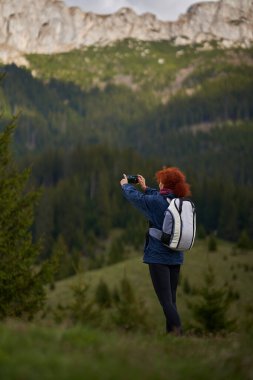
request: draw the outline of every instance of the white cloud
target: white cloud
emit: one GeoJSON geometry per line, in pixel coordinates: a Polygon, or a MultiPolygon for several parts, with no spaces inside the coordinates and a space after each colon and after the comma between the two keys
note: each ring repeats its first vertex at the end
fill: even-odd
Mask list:
{"type": "MultiPolygon", "coordinates": [[[[155,14],[159,19],[166,20],[176,20],[180,14],[186,12],[187,8],[198,0],[65,0],[65,3],[70,6],[73,5],[78,6],[85,11],[90,11],[101,14],[112,13],[123,7],[130,7],[138,13],[150,12],[155,14]]],[[[201,0],[204,2],[209,0],[201,0]]],[[[217,1],[219,0],[212,0],[217,1]]]]}

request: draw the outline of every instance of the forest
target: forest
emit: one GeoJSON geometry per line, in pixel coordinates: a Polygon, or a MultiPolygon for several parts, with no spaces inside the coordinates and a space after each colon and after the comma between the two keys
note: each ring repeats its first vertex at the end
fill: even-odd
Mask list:
{"type": "MultiPolygon", "coordinates": [[[[115,245],[132,243],[141,250],[147,225],[134,210],[128,207],[122,196],[119,183],[123,173],[144,175],[149,185],[155,187],[154,173],[163,166],[178,166],[184,171],[191,186],[193,199],[196,204],[198,229],[203,234],[212,235],[235,242],[246,235],[249,241],[253,234],[252,148],[253,144],[253,66],[247,60],[232,64],[230,60],[214,51],[197,55],[196,62],[192,51],[178,64],[178,68],[193,66],[176,91],[170,91],[166,102],[159,101],[157,93],[151,92],[152,85],[143,73],[143,85],[137,92],[123,84],[116,84],[109,81],[102,87],[98,85],[88,89],[76,80],[70,81],[57,76],[57,69],[45,79],[40,76],[33,76],[30,70],[11,65],[2,67],[1,71],[5,74],[0,87],[1,118],[0,122],[2,130],[13,115],[17,115],[14,145],[13,149],[19,168],[32,167],[30,186],[41,189],[41,199],[36,210],[33,234],[35,241],[43,240],[42,259],[49,258],[61,243],[71,257],[87,257],[91,266],[103,265],[103,249],[100,245],[116,228],[122,231],[120,238],[115,238],[115,245]]],[[[169,91],[166,86],[172,83],[176,72],[176,64],[170,77],[161,78],[159,91],[169,91]]],[[[159,49],[166,56],[163,44],[155,43],[153,49],[159,49]]],[[[176,52],[171,48],[168,53],[176,59],[176,52]]],[[[252,51],[244,53],[251,57],[252,51]]],[[[30,62],[36,63],[34,56],[30,62]]],[[[45,63],[44,70],[49,70],[45,63]]]]}

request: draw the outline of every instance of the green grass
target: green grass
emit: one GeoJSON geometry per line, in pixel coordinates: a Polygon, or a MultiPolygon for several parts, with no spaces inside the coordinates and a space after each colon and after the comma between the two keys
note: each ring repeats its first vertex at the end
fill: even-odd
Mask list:
{"type": "Polygon", "coordinates": [[[250,379],[252,368],[251,354],[252,346],[252,337],[232,336],[225,338],[206,338],[186,337],[178,338],[170,336],[159,337],[127,334],[110,333],[78,326],[72,328],[54,327],[41,327],[34,325],[23,324],[12,321],[4,325],[0,325],[0,379],[10,380],[19,379],[32,380],[71,379],[75,380],[82,379],[148,379],[180,379],[209,380],[218,379],[243,380],[250,379]]]}
{"type": "MultiPolygon", "coordinates": [[[[65,305],[71,300],[70,286],[84,279],[90,286],[90,295],[102,277],[111,288],[118,285],[123,276],[127,275],[133,286],[137,295],[146,302],[154,326],[148,333],[135,332],[127,333],[119,329],[74,325],[70,325],[67,321],[58,326],[48,315],[44,320],[38,320],[32,323],[24,323],[13,320],[0,324],[0,379],[18,380],[85,379],[123,379],[160,379],[227,380],[244,380],[251,379],[253,367],[252,355],[253,343],[253,330],[246,324],[235,332],[216,336],[195,336],[189,332],[182,337],[168,336],[164,334],[164,319],[161,308],[154,293],[148,273],[148,267],[142,263],[141,254],[121,263],[82,274],[57,283],[55,290],[48,293],[48,304],[55,308],[59,302],[65,305]]],[[[252,303],[253,256],[251,251],[244,253],[234,253],[232,244],[219,241],[218,252],[207,252],[207,241],[197,241],[193,250],[185,255],[185,262],[182,268],[182,279],[187,278],[193,287],[201,287],[203,275],[209,264],[213,266],[218,286],[222,286],[227,280],[240,294],[240,298],[236,301],[231,314],[243,323],[245,316],[244,308],[252,303]],[[235,271],[238,276],[234,278],[235,271]]],[[[184,324],[191,317],[187,305],[190,296],[184,293],[181,283],[178,292],[178,305],[184,324]]]]}

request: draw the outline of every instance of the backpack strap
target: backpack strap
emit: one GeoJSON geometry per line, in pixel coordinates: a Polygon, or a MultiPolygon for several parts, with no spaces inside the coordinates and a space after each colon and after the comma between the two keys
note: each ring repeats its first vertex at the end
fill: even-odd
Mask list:
{"type": "Polygon", "coordinates": [[[156,228],[151,227],[150,229],[149,227],[149,235],[159,240],[161,240],[162,235],[162,231],[156,228]]]}
{"type": "MultiPolygon", "coordinates": [[[[158,229],[151,226],[150,225],[149,231],[149,235],[161,241],[162,240],[162,236],[164,235],[163,231],[158,229]]],[[[172,199],[171,199],[167,197],[166,199],[169,205],[171,204],[172,199]]],[[[166,214],[166,213],[168,209],[168,208],[166,209],[164,214],[166,214]]],[[[169,237],[168,240],[170,237],[169,235],[169,237]]]]}

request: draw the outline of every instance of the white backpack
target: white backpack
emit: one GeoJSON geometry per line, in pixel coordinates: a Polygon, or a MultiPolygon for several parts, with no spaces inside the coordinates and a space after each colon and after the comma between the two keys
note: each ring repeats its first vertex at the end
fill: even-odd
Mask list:
{"type": "Polygon", "coordinates": [[[193,245],[195,239],[196,231],[196,212],[194,203],[190,200],[186,198],[176,198],[172,199],[167,198],[169,205],[165,212],[165,215],[163,223],[162,231],[155,228],[149,228],[149,234],[153,237],[159,239],[163,244],[173,250],[180,251],[186,251],[191,249],[193,245]]]}

